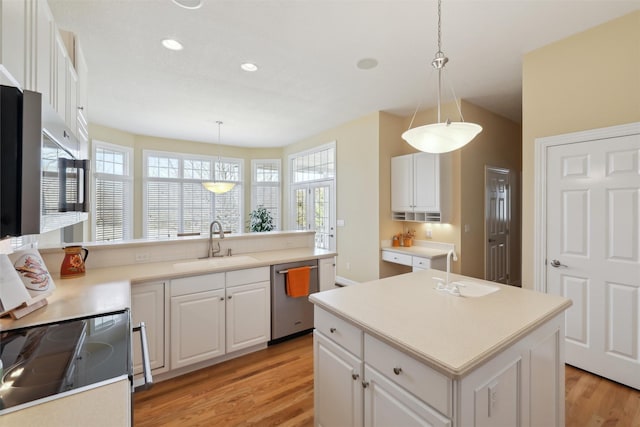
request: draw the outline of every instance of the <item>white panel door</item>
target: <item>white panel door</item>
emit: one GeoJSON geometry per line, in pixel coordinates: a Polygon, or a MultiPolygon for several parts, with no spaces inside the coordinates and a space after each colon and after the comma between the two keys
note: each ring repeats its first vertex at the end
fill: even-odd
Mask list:
{"type": "Polygon", "coordinates": [[[563,295],[573,300],[573,306],[566,311],[566,362],[640,390],[640,162],[640,135],[636,134],[549,146],[546,152],[547,259],[546,280],[548,292],[563,295]]]}
{"type": "Polygon", "coordinates": [[[485,167],[485,235],[486,239],[485,256],[485,280],[507,284],[509,279],[509,239],[510,217],[510,193],[509,170],[505,169],[485,167]]]}
{"type": "Polygon", "coordinates": [[[259,344],[268,342],[270,338],[271,327],[270,318],[270,281],[265,281],[244,285],[231,287],[226,289],[227,304],[226,309],[226,352],[228,353],[259,344]]]}

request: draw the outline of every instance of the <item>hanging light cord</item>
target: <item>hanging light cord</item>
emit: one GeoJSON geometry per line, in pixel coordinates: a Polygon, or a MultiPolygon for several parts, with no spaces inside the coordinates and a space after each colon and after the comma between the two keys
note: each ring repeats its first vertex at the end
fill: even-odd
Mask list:
{"type": "MultiPolygon", "coordinates": [[[[442,13],[441,6],[441,0],[438,0],[438,5],[437,12],[438,16],[437,31],[437,39],[438,49],[431,64],[438,72],[437,109],[437,122],[441,123],[441,100],[442,78],[442,72],[448,59],[442,51],[442,39],[441,35],[442,31],[441,18],[442,13]]],[[[449,87],[453,96],[461,121],[464,122],[464,118],[461,109],[461,103],[456,96],[452,83],[449,81],[449,87]]],[[[412,117],[408,129],[411,129],[412,126],[418,111],[421,106],[421,101],[416,108],[412,117]]]]}

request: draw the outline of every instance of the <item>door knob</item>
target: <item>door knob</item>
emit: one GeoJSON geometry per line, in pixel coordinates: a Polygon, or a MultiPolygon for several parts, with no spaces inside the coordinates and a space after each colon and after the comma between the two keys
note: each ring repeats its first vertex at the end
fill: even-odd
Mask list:
{"type": "Polygon", "coordinates": [[[551,266],[555,268],[563,267],[567,267],[567,265],[562,264],[559,260],[555,259],[551,261],[551,266]]]}

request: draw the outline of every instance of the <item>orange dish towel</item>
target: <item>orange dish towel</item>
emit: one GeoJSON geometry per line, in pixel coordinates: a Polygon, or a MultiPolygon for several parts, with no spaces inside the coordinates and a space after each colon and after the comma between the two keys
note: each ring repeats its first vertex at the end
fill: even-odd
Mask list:
{"type": "Polygon", "coordinates": [[[295,298],[307,296],[309,295],[310,274],[311,266],[303,266],[305,267],[293,268],[289,268],[286,276],[286,294],[291,297],[295,298]]]}

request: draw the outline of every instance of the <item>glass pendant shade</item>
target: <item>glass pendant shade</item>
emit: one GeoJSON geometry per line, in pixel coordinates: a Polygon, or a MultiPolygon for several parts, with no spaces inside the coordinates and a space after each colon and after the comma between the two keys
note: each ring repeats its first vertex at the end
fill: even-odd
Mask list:
{"type": "MultiPolygon", "coordinates": [[[[215,177],[216,171],[215,163],[214,161],[213,181],[202,182],[203,187],[209,191],[218,194],[222,194],[227,192],[234,188],[235,184],[234,182],[222,181],[216,181],[215,177]]],[[[217,120],[218,128],[218,144],[221,141],[220,136],[220,129],[222,122],[217,120]]],[[[220,157],[218,157],[218,162],[220,162],[220,157]]],[[[225,175],[226,177],[226,170],[225,175]]]]}
{"type": "Polygon", "coordinates": [[[231,190],[236,184],[231,182],[215,181],[210,182],[203,182],[202,184],[207,190],[212,192],[216,194],[222,194],[227,192],[231,190]]]}
{"type": "MultiPolygon", "coordinates": [[[[438,0],[438,49],[431,64],[437,71],[438,75],[437,96],[437,116],[438,122],[434,124],[425,125],[409,129],[402,134],[402,138],[413,147],[421,151],[436,154],[450,152],[461,148],[475,138],[482,130],[481,126],[474,123],[464,122],[462,115],[460,104],[456,101],[456,105],[462,121],[458,122],[452,122],[448,120],[441,122],[442,75],[445,66],[449,60],[442,51],[441,46],[441,0],[438,0]]],[[[417,110],[413,117],[410,126],[415,118],[417,110]]]]}
{"type": "Polygon", "coordinates": [[[438,123],[420,126],[408,130],[403,133],[402,137],[405,141],[418,150],[430,153],[444,153],[456,150],[464,146],[472,140],[482,131],[482,127],[478,124],[466,122],[447,122],[445,123],[438,123]]]}

